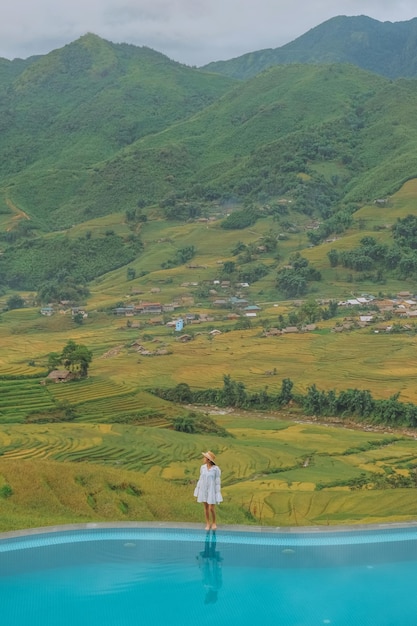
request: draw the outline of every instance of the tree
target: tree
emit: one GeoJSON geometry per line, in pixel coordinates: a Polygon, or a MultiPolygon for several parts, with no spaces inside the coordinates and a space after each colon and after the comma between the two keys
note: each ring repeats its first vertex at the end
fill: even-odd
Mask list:
{"type": "Polygon", "coordinates": [[[251,328],[252,327],[252,323],[250,319],[246,317],[242,317],[235,323],[234,328],[236,330],[246,330],[251,328]]]}
{"type": "Polygon", "coordinates": [[[128,267],[126,272],[127,280],[134,280],[136,277],[136,272],[134,268],[130,267],[128,267]]]}
{"type": "Polygon", "coordinates": [[[299,273],[294,268],[284,268],[278,272],[277,286],[288,298],[304,295],[307,291],[307,282],[303,275],[299,273]]]}
{"type": "Polygon", "coordinates": [[[245,250],[247,246],[243,242],[239,241],[234,245],[234,246],[231,252],[233,256],[235,256],[241,253],[245,250]]]}
{"type": "Polygon", "coordinates": [[[337,250],[335,249],[331,249],[327,254],[328,257],[330,262],[331,267],[335,267],[338,265],[339,261],[339,255],[337,250]]]}
{"type": "Polygon", "coordinates": [[[73,317],[73,319],[74,323],[78,325],[82,325],[84,321],[84,317],[82,313],[81,312],[77,312],[73,317]]]}
{"type": "Polygon", "coordinates": [[[313,301],[309,301],[304,303],[301,307],[299,311],[299,319],[304,322],[310,324],[314,323],[321,319],[322,312],[317,302],[313,301]]]}
{"type": "Polygon", "coordinates": [[[80,344],[76,344],[73,340],[69,340],[61,354],[61,361],[65,367],[73,371],[78,369],[80,378],[85,378],[88,374],[88,369],[92,359],[92,352],[84,345],[80,344]]]}
{"type": "Polygon", "coordinates": [[[16,309],[24,308],[24,301],[22,297],[17,294],[16,294],[9,297],[6,303],[9,310],[16,309]]]}
{"type": "Polygon", "coordinates": [[[286,378],[282,380],[281,391],[279,395],[279,398],[282,405],[288,404],[292,399],[293,397],[292,393],[293,383],[290,379],[286,378]]]}
{"type": "Polygon", "coordinates": [[[223,265],[223,272],[226,274],[231,274],[235,271],[236,267],[236,265],[234,261],[225,261],[223,265]]]}
{"type": "Polygon", "coordinates": [[[58,367],[61,363],[61,356],[59,353],[53,352],[48,355],[48,359],[47,366],[49,371],[51,371],[58,368],[58,367]]]}

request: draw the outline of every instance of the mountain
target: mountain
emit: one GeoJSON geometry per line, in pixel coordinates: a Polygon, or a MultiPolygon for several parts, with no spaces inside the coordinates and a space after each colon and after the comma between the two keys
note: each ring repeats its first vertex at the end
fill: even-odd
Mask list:
{"type": "Polygon", "coordinates": [[[210,63],[201,69],[240,79],[247,79],[272,66],[280,64],[297,63],[319,64],[326,63],[351,63],[362,68],[390,78],[417,76],[417,18],[402,22],[381,22],[365,16],[337,16],[326,21],[284,46],[274,49],[266,49],[245,54],[234,59],[210,63]]]}
{"type": "MultiPolygon", "coordinates": [[[[79,221],[136,206],[139,201],[146,206],[157,204],[174,207],[170,214],[180,213],[180,206],[188,203],[197,207],[214,200],[226,203],[230,200],[258,202],[262,198],[268,201],[286,194],[297,196],[316,194],[318,187],[328,197],[324,204],[349,201],[361,202],[391,193],[417,172],[415,151],[416,139],[417,82],[403,80],[395,82],[348,65],[293,65],[279,66],[235,86],[215,102],[189,118],[157,133],[141,138],[94,167],[67,203],[55,211],[62,220],[66,211],[79,221]]],[[[26,180],[21,180],[20,194],[28,195],[26,180]]],[[[311,212],[319,200],[312,202],[311,212]]]]}
{"type": "MultiPolygon", "coordinates": [[[[233,84],[233,80],[220,76],[205,74],[172,61],[163,55],[150,49],[107,42],[91,33],[57,51],[19,63],[0,60],[0,184],[27,190],[18,194],[18,206],[38,221],[45,228],[54,227],[53,211],[76,193],[77,186],[87,177],[88,168],[101,161],[112,156],[125,146],[146,135],[158,132],[187,117],[214,101],[233,84]]],[[[72,223],[69,215],[65,223],[72,223]]]]}
{"type": "MultiPolygon", "coordinates": [[[[286,215],[282,231],[301,220],[305,224],[314,220],[322,225],[312,239],[317,244],[330,233],[340,232],[352,223],[352,215],[363,205],[396,192],[405,181],[417,177],[417,80],[401,78],[395,81],[349,64],[282,64],[243,81],[183,66],[150,49],[111,43],[90,34],[52,53],[12,65],[0,62],[0,288],[37,291],[44,285],[44,302],[54,300],[48,281],[70,280],[68,294],[106,273],[129,265],[143,253],[139,223],[171,220],[180,224],[200,216],[210,216],[231,205],[239,211],[228,224],[239,228],[265,214],[278,219],[286,215]],[[127,216],[118,232],[106,226],[105,216],[127,216]],[[74,227],[88,223],[82,230],[74,227]]],[[[191,250],[186,249],[158,262],[174,265],[191,250]]]]}

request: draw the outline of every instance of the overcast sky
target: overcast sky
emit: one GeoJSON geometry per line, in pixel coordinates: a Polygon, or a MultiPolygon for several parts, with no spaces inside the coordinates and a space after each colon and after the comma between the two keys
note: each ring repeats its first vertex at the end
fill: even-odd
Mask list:
{"type": "Polygon", "coordinates": [[[416,0],[13,0],[9,3],[4,0],[0,5],[0,57],[11,59],[46,53],[73,41],[89,31],[116,43],[125,42],[140,46],[145,45],[165,54],[172,59],[191,65],[202,65],[211,61],[229,59],[251,51],[278,47],[292,40],[326,20],[337,15],[366,15],[381,21],[405,21],[417,16],[416,0]]]}

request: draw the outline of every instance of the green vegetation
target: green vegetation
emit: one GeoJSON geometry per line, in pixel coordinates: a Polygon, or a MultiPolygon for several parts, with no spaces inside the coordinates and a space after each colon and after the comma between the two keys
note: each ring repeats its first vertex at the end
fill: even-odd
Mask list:
{"type": "Polygon", "coordinates": [[[189,434],[165,428],[133,425],[84,423],[11,425],[0,428],[0,492],[2,499],[1,529],[104,520],[168,520],[201,521],[201,510],[192,497],[203,450],[208,446],[214,451],[222,471],[224,504],[218,509],[221,523],[260,523],[273,526],[355,523],[367,520],[383,522],[413,519],[416,515],[415,476],[417,453],[415,439],[406,437],[383,437],[379,434],[287,421],[281,416],[256,417],[238,413],[216,417],[215,422],[233,436],[227,438],[215,433],[189,434]]]}
{"type": "Polygon", "coordinates": [[[378,294],[381,303],[401,292],[417,294],[415,201],[417,197],[416,117],[417,85],[413,80],[390,80],[348,65],[287,65],[270,69],[250,80],[238,81],[179,65],[148,49],[111,44],[89,34],[61,50],[14,64],[0,73],[1,162],[0,169],[0,494],[2,501],[2,528],[105,519],[159,519],[202,520],[191,496],[202,449],[214,449],[223,471],[225,500],[221,510],[221,523],[318,524],[415,519],[416,449],[410,433],[416,424],[417,391],[415,384],[416,324],[400,317],[401,309],[381,310],[373,302],[344,309],[338,302],[363,294],[378,294]],[[65,367],[81,374],[72,382],[43,384],[49,370],[65,367]],[[371,327],[361,327],[359,314],[375,315],[371,327]],[[318,420],[342,423],[344,428],[320,427],[318,420]],[[185,322],[181,332],[174,329],[179,317],[185,322]],[[370,432],[356,430],[358,422],[370,432]]]}
{"type": "Polygon", "coordinates": [[[142,248],[141,242],[135,237],[131,237],[126,241],[110,231],[106,236],[71,239],[65,237],[28,239],[19,245],[8,248],[0,258],[0,272],[5,278],[6,285],[14,289],[39,291],[41,301],[45,302],[62,299],[71,299],[87,295],[89,290],[76,288],[79,285],[83,285],[97,277],[117,268],[122,267],[134,260],[139,254],[142,248]]]}
{"type": "Polygon", "coordinates": [[[349,63],[391,78],[416,76],[416,69],[413,61],[415,53],[415,24],[413,20],[399,23],[383,22],[362,15],[352,17],[340,16],[332,18],[305,33],[293,41],[279,48],[251,52],[230,60],[209,63],[204,69],[232,77],[247,79],[272,66],[291,63],[302,63],[319,64],[326,63],[329,59],[341,63],[349,63]]]}
{"type": "MultiPolygon", "coordinates": [[[[333,390],[327,391],[319,391],[315,384],[309,387],[306,394],[293,394],[293,382],[289,379],[283,379],[279,394],[270,394],[266,386],[261,392],[253,393],[248,393],[243,383],[234,381],[226,374],[223,378],[223,388],[192,391],[184,382],[172,389],[153,389],[153,393],[166,400],[216,405],[224,407],[234,407],[249,410],[267,410],[272,411],[294,402],[301,406],[305,415],[326,416],[334,416],[390,426],[400,427],[405,426],[413,428],[417,427],[417,405],[410,403],[402,403],[398,401],[399,393],[386,400],[375,400],[368,390],[349,389],[342,391],[338,394],[333,390]]],[[[178,424],[183,426],[176,429],[186,432],[199,432],[193,425],[193,420],[186,418],[179,418],[178,424]]]]}

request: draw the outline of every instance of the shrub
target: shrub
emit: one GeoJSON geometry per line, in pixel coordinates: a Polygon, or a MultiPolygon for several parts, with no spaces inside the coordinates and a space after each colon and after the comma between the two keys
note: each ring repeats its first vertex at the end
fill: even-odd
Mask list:
{"type": "Polygon", "coordinates": [[[13,491],[10,485],[7,484],[0,487],[0,498],[6,499],[13,495],[13,491]]]}

